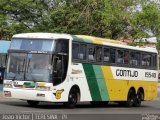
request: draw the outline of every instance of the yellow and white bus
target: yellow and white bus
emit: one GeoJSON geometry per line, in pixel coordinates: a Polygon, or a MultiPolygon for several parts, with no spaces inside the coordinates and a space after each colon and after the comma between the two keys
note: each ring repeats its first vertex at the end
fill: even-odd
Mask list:
{"type": "Polygon", "coordinates": [[[157,97],[158,65],[158,56],[156,48],[142,48],[125,45],[122,43],[123,42],[89,36],[79,35],[60,34],[48,33],[24,33],[22,34],[18,34],[13,36],[9,50],[9,55],[7,71],[7,76],[4,82],[4,86],[3,93],[5,97],[26,100],[28,104],[33,106],[42,101],[63,103],[69,107],[74,107],[79,102],[89,101],[93,104],[107,104],[109,101],[114,102],[128,106],[141,106],[141,101],[150,100],[155,100],[157,97]]]}

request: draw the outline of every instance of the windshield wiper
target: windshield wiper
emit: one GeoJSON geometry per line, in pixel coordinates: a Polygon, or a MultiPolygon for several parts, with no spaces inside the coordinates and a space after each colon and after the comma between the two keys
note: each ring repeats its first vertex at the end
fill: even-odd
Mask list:
{"type": "Polygon", "coordinates": [[[26,70],[27,74],[28,73],[28,69],[30,65],[30,60],[29,58],[28,64],[26,70]]]}
{"type": "Polygon", "coordinates": [[[15,81],[16,75],[15,75],[12,80],[13,81],[15,81]]]}
{"type": "Polygon", "coordinates": [[[26,72],[28,72],[29,62],[30,64],[30,59],[29,59],[28,63],[25,67],[24,76],[24,80],[26,80],[26,72]]]}

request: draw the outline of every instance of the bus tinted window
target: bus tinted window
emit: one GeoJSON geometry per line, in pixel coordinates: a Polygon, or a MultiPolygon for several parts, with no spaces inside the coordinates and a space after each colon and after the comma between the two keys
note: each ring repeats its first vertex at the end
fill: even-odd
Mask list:
{"type": "Polygon", "coordinates": [[[96,64],[101,64],[103,63],[109,65],[114,65],[112,64],[122,67],[140,68],[145,69],[156,69],[157,63],[157,54],[155,53],[151,53],[143,52],[140,50],[136,50],[126,49],[118,47],[106,46],[92,44],[75,42],[76,43],[73,43],[72,53],[73,59],[76,59],[76,62],[82,62],[94,64],[91,62],[93,62],[96,64]],[[145,66],[149,66],[148,68],[145,66]]]}
{"type": "Polygon", "coordinates": [[[35,51],[33,50],[38,51],[52,51],[54,42],[52,41],[54,40],[49,40],[45,39],[47,40],[35,39],[13,39],[11,42],[11,44],[10,49],[19,50],[31,50],[35,51]]]}
{"type": "Polygon", "coordinates": [[[68,48],[69,44],[67,40],[59,39],[56,41],[56,50],[54,51],[58,52],[63,53],[68,53],[68,48]]]}
{"type": "Polygon", "coordinates": [[[140,62],[140,53],[138,52],[131,52],[130,55],[130,65],[135,66],[141,65],[139,64],[140,62]]]}
{"type": "Polygon", "coordinates": [[[143,55],[142,53],[142,66],[151,66],[151,54],[144,53],[143,55]]]}
{"type": "Polygon", "coordinates": [[[124,63],[124,51],[122,50],[118,50],[117,53],[117,63],[122,64],[124,63]]]}
{"type": "Polygon", "coordinates": [[[126,51],[125,49],[124,54],[124,64],[128,64],[129,62],[129,51],[126,51]]]}
{"type": "Polygon", "coordinates": [[[155,54],[156,55],[152,55],[152,59],[153,67],[156,67],[157,65],[157,55],[155,54]]]}
{"type": "Polygon", "coordinates": [[[110,49],[108,48],[104,48],[104,59],[103,57],[104,62],[109,62],[110,58],[110,49]]]}
{"type": "Polygon", "coordinates": [[[80,58],[78,59],[85,60],[86,60],[86,45],[82,44],[80,44],[78,57],[80,58]]]}
{"type": "Polygon", "coordinates": [[[11,49],[16,49],[16,50],[21,48],[21,46],[22,40],[20,39],[13,39],[11,42],[10,50],[11,49]]]}
{"type": "Polygon", "coordinates": [[[97,62],[101,62],[102,60],[102,47],[98,47],[97,45],[96,50],[96,60],[97,62]]]}
{"type": "Polygon", "coordinates": [[[116,49],[111,48],[110,51],[110,61],[111,63],[115,63],[116,55],[116,49]]]}
{"type": "Polygon", "coordinates": [[[79,48],[79,44],[73,43],[72,50],[72,55],[73,59],[78,59],[79,48]]]}
{"type": "Polygon", "coordinates": [[[88,60],[91,61],[95,61],[95,47],[93,46],[89,46],[88,49],[88,60]]]}
{"type": "Polygon", "coordinates": [[[38,40],[33,41],[35,40],[22,40],[21,47],[21,49],[28,50],[41,50],[42,46],[42,42],[41,42],[38,40]]]}

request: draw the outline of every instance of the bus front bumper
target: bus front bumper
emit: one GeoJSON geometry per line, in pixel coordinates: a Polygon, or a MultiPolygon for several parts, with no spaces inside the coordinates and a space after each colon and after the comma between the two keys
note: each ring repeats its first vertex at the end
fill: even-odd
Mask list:
{"type": "Polygon", "coordinates": [[[56,97],[53,91],[45,91],[35,90],[21,89],[5,88],[3,90],[3,96],[7,98],[11,98],[25,100],[41,101],[52,102],[65,102],[64,100],[60,99],[56,99],[56,97]]]}

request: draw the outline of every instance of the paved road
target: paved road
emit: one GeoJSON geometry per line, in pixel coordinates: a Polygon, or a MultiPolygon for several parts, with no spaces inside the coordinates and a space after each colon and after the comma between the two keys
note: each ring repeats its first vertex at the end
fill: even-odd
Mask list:
{"type": "MultiPolygon", "coordinates": [[[[160,99],[155,101],[147,101],[142,103],[142,107],[135,108],[137,107],[130,108],[122,107],[115,103],[111,103],[107,106],[101,107],[95,107],[91,105],[88,103],[78,104],[76,108],[74,109],[69,109],[60,104],[46,103],[41,103],[38,107],[34,108],[35,107],[29,107],[25,100],[23,101],[11,99],[7,99],[2,97],[2,94],[0,94],[0,113],[3,114],[15,114],[13,113],[20,114],[29,114],[34,115],[34,117],[36,120],[40,120],[44,118],[45,120],[49,120],[43,115],[59,115],[58,119],[61,120],[62,118],[60,117],[68,118],[72,120],[76,119],[79,120],[83,119],[92,120],[102,120],[106,119],[106,118],[115,120],[117,119],[122,120],[126,119],[131,120],[142,120],[142,116],[148,114],[159,114],[159,120],[160,118],[160,99]],[[38,118],[37,116],[38,114],[38,118]],[[39,116],[40,114],[40,118],[39,116]]],[[[0,116],[0,119],[2,119],[2,116],[0,116]]],[[[159,94],[160,96],[160,92],[159,90],[159,94]]]]}
{"type": "MultiPolygon", "coordinates": [[[[148,114],[151,115],[159,114],[159,119],[160,120],[160,89],[158,95],[159,96],[157,100],[155,101],[146,101],[142,103],[142,106],[137,108],[135,107],[130,108],[122,107],[115,103],[109,103],[109,105],[102,107],[95,107],[91,105],[88,103],[78,104],[76,108],[75,109],[71,109],[65,108],[62,104],[44,103],[39,103],[41,104],[37,107],[29,107],[26,101],[22,101],[13,99],[2,98],[2,93],[0,93],[0,119],[2,119],[2,114],[27,114],[31,115],[34,119],[31,120],[52,120],[54,119],[49,119],[42,115],[59,115],[58,118],[58,120],[60,120],[66,118],[69,120],[86,120],[101,120],[108,119],[117,120],[115,119],[122,120],[142,120],[142,116],[143,118],[146,114],[148,118],[148,114]],[[38,118],[37,116],[38,114],[38,118]]],[[[53,116],[50,118],[54,118],[53,116]]],[[[154,119],[157,120],[159,120],[158,119],[154,119]]]]}

